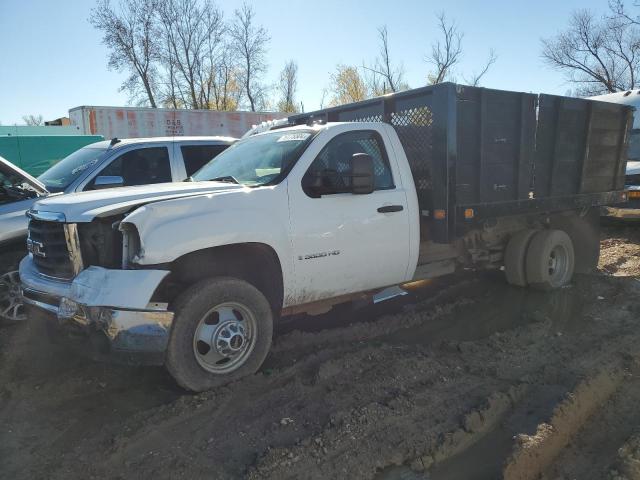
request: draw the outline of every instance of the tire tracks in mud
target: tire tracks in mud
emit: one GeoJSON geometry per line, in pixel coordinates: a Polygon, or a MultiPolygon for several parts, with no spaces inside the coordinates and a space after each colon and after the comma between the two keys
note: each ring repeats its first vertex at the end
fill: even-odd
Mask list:
{"type": "Polygon", "coordinates": [[[454,286],[419,304],[414,311],[385,315],[374,320],[314,332],[296,331],[277,338],[269,361],[261,373],[221,389],[197,395],[191,395],[119,420],[71,445],[60,460],[45,456],[30,472],[51,478],[115,477],[136,475],[142,478],[192,477],[237,478],[399,478],[406,470],[434,479],[461,478],[447,475],[460,464],[473,465],[478,458],[491,457],[485,470],[494,476],[462,478],[497,478],[512,448],[513,434],[534,435],[538,424],[551,419],[554,407],[583,380],[604,366],[634,355],[640,339],[636,321],[627,314],[639,304],[625,300],[633,293],[626,280],[590,276],[558,295],[532,294],[496,283],[472,281],[462,287],[454,286]]]}
{"type": "MultiPolygon", "coordinates": [[[[474,407],[464,413],[465,402],[460,402],[459,397],[471,397],[470,393],[488,379],[480,374],[475,384],[457,383],[458,402],[449,391],[449,416],[462,418],[457,428],[446,430],[445,423],[425,415],[423,410],[438,411],[436,402],[418,402],[419,398],[446,399],[448,394],[431,385],[427,392],[413,392],[410,396],[411,406],[403,411],[397,408],[385,414],[378,405],[369,405],[366,412],[356,410],[349,413],[347,425],[337,432],[334,425],[328,426],[314,441],[320,448],[308,447],[308,441],[292,447],[271,450],[259,461],[250,473],[250,478],[327,478],[336,472],[326,465],[340,465],[345,478],[371,478],[381,470],[380,478],[403,478],[401,469],[393,473],[393,467],[406,464],[419,471],[435,466],[428,478],[497,478],[510,446],[509,438],[514,434],[505,430],[501,432],[504,457],[494,454],[493,469],[485,477],[471,475],[451,476],[444,468],[438,471],[437,465],[456,458],[458,465],[465,465],[464,453],[470,450],[496,427],[496,422],[505,422],[505,412],[526,417],[527,423],[534,427],[543,420],[553,404],[570,392],[575,378],[589,376],[603,365],[617,360],[625,352],[635,352],[638,336],[621,341],[619,337],[620,331],[592,335],[587,343],[583,338],[578,351],[574,348],[563,352],[569,342],[543,322],[524,332],[509,332],[505,335],[496,334],[487,342],[495,355],[481,355],[482,342],[461,343],[457,347],[465,358],[465,351],[472,351],[471,359],[486,360],[486,372],[495,369],[494,378],[514,382],[501,393],[499,385],[493,385],[495,391],[482,402],[495,406],[495,398],[509,398],[488,411],[474,407]],[[518,411],[523,395],[513,393],[527,391],[526,412],[518,411]],[[469,428],[470,418],[479,419],[475,428],[469,428]],[[313,469],[309,457],[319,459],[313,469]],[[370,426],[353,432],[363,422],[370,426]],[[354,442],[351,447],[345,440],[350,437],[354,442]],[[521,367],[525,362],[530,362],[527,369],[521,367]],[[401,434],[396,435],[393,429],[399,429],[401,434]],[[517,383],[518,376],[525,385],[517,383]],[[372,416],[374,421],[365,421],[372,416]],[[387,424],[385,417],[392,419],[387,424]]],[[[601,371],[593,381],[594,387],[590,389],[588,383],[574,387],[581,405],[588,405],[586,412],[578,411],[562,403],[558,411],[572,412],[582,420],[614,391],[620,377],[617,369],[601,371]],[[593,401],[584,396],[603,387],[612,385],[593,401]]],[[[554,453],[563,442],[557,440],[549,449],[554,453]]],[[[559,439],[570,437],[576,432],[568,430],[559,439]]],[[[462,364],[453,367],[459,369],[472,364],[463,360],[462,364]]],[[[507,478],[517,478],[512,467],[507,478]]],[[[560,426],[562,417],[558,416],[555,422],[560,426]]],[[[579,427],[582,423],[573,418],[575,424],[579,427]]],[[[463,378],[469,380],[470,369],[463,378]]],[[[490,440],[497,440],[495,433],[490,440]]]]}
{"type": "MultiPolygon", "coordinates": [[[[543,479],[563,478],[636,480],[640,478],[640,414],[638,407],[640,403],[640,358],[627,358],[622,375],[611,375],[610,379],[618,381],[617,389],[604,401],[600,403],[590,416],[577,424],[579,428],[563,429],[572,430],[569,443],[562,448],[554,451],[556,457],[540,471],[543,479]]],[[[582,402],[587,404],[594,396],[590,396],[582,402]]]]}
{"type": "Polygon", "coordinates": [[[579,431],[596,411],[601,408],[618,389],[624,380],[624,373],[618,366],[603,369],[592,377],[582,382],[563,400],[556,407],[549,421],[541,423],[537,426],[536,431],[533,435],[521,434],[517,436],[515,447],[503,470],[503,479],[508,480],[535,480],[550,467],[552,463],[569,444],[579,431]]]}

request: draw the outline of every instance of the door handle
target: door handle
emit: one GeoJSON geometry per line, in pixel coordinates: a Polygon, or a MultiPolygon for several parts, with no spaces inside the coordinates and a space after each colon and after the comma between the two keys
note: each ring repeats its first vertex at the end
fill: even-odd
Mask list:
{"type": "Polygon", "coordinates": [[[403,210],[403,206],[401,205],[386,205],[388,206],[383,206],[378,208],[377,211],[380,213],[389,213],[398,212],[403,210]]]}

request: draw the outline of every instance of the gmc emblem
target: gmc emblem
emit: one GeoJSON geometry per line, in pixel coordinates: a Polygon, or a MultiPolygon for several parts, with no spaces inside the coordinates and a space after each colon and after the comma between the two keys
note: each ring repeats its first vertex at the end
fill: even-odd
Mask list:
{"type": "Polygon", "coordinates": [[[27,238],[27,250],[35,256],[42,257],[46,257],[46,254],[44,250],[44,245],[40,242],[34,241],[30,238],[27,238]]]}

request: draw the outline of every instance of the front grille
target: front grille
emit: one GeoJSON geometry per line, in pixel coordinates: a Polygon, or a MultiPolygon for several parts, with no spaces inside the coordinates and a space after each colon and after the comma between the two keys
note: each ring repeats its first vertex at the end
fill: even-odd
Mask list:
{"type": "Polygon", "coordinates": [[[33,247],[29,248],[33,255],[34,262],[39,271],[46,275],[67,279],[73,278],[73,267],[71,262],[67,245],[63,223],[46,221],[31,219],[29,223],[29,241],[33,247]]]}

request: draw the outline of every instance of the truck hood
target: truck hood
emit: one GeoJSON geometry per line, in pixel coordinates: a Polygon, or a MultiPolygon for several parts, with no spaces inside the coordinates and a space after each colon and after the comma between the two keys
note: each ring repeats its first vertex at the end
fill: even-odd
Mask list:
{"type": "Polygon", "coordinates": [[[213,194],[229,191],[243,190],[247,188],[236,184],[206,181],[207,182],[183,182],[145,185],[141,186],[112,188],[50,197],[36,202],[32,208],[32,212],[45,212],[62,213],[65,217],[65,221],[70,223],[91,222],[94,218],[119,214],[141,205],[166,200],[197,195],[213,194]]]}

